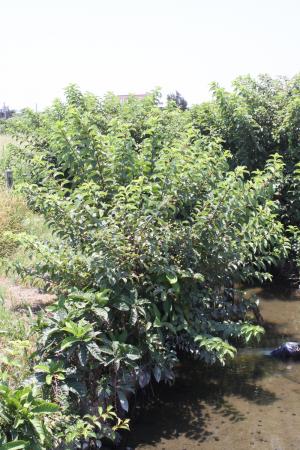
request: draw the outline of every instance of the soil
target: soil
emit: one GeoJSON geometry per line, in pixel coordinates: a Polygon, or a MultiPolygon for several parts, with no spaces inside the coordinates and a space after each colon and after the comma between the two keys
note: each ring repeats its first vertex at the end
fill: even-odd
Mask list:
{"type": "Polygon", "coordinates": [[[11,278],[0,276],[0,289],[3,288],[5,295],[5,301],[9,308],[15,310],[23,308],[30,307],[33,311],[37,311],[52,303],[56,297],[51,294],[44,293],[40,290],[38,288],[22,286],[13,281],[11,278]]]}

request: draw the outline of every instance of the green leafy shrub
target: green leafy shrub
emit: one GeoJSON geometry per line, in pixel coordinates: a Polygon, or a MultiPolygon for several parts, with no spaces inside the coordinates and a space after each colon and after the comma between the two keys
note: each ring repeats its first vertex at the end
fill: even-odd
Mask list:
{"type": "Polygon", "coordinates": [[[39,398],[30,386],[16,389],[12,389],[4,384],[0,384],[0,410],[1,414],[0,419],[0,443],[3,450],[13,449],[36,450],[41,450],[47,448],[51,448],[52,444],[51,434],[45,422],[45,415],[54,413],[59,410],[58,406],[39,398]]]}
{"type": "MultiPolygon", "coordinates": [[[[143,101],[132,98],[123,106],[112,96],[102,101],[91,95],[85,95],[72,86],[66,92],[66,102],[57,102],[43,114],[27,113],[17,125],[17,137],[24,142],[20,152],[31,170],[24,190],[30,204],[44,215],[57,239],[42,242],[27,236],[23,240],[28,249],[35,255],[36,263],[29,271],[19,267],[20,274],[44,280],[45,286],[57,292],[59,298],[38,321],[35,328],[40,337],[35,358],[35,376],[46,397],[69,410],[77,411],[83,421],[88,416],[95,432],[102,411],[115,411],[115,423],[110,416],[102,423],[106,436],[117,437],[111,433],[128,426],[124,418],[130,407],[130,399],[137,389],[146,387],[152,380],[172,382],[179,353],[184,352],[209,363],[222,362],[234,355],[237,340],[248,341],[262,333],[263,329],[255,323],[257,305],[254,299],[246,299],[241,292],[234,292],[231,286],[234,282],[271,279],[267,269],[289,251],[289,242],[283,233],[283,226],[278,219],[278,203],[276,199],[282,182],[283,164],[279,155],[271,157],[264,169],[250,175],[243,166],[230,170],[230,153],[223,150],[219,139],[202,135],[192,121],[189,111],[182,111],[171,102],[164,110],[158,106],[158,94],[154,93],[143,101]]],[[[90,426],[77,422],[82,434],[91,432],[90,426]]],[[[92,439],[102,439],[101,433],[92,439]]]]}
{"type": "Polygon", "coordinates": [[[203,105],[195,106],[192,114],[195,125],[200,127],[206,124],[206,134],[218,135],[224,142],[224,147],[230,150],[234,157],[233,161],[235,165],[244,165],[251,170],[263,167],[270,155],[276,152],[283,156],[287,174],[294,170],[294,164],[299,162],[299,95],[300,91],[299,74],[291,79],[283,78],[273,79],[267,75],[261,75],[256,80],[249,76],[237,78],[233,83],[233,92],[226,91],[215,84],[212,85],[213,100],[205,106],[207,117],[202,114],[203,105]]]}

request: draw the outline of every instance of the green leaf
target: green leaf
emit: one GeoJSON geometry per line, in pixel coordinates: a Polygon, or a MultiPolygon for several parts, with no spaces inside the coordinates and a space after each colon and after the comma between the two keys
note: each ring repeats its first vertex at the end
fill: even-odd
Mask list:
{"type": "Polygon", "coordinates": [[[108,311],[106,309],[102,308],[93,308],[93,311],[96,316],[105,322],[109,321],[108,320],[108,311]]]}
{"type": "Polygon", "coordinates": [[[140,353],[132,354],[134,353],[129,353],[125,356],[129,359],[135,361],[133,360],[137,360],[141,358],[141,357],[140,353]]]}
{"type": "Polygon", "coordinates": [[[116,309],[120,310],[121,311],[128,311],[130,310],[130,306],[125,302],[119,302],[114,305],[116,309]]]}
{"type": "Polygon", "coordinates": [[[2,445],[1,444],[1,449],[4,450],[14,450],[25,449],[29,444],[29,442],[28,441],[20,440],[15,440],[17,441],[10,442],[6,444],[2,445]]]}
{"type": "Polygon", "coordinates": [[[87,363],[88,358],[87,349],[86,345],[80,345],[79,351],[78,354],[79,361],[82,367],[85,367],[87,363]]]}
{"type": "Polygon", "coordinates": [[[71,347],[73,344],[79,342],[79,340],[78,338],[73,336],[68,336],[70,337],[67,337],[62,341],[60,349],[63,350],[64,350],[71,347]]]}
{"type": "Polygon", "coordinates": [[[46,376],[45,382],[46,380],[46,384],[50,386],[52,383],[53,375],[49,374],[46,376]]]}
{"type": "Polygon", "coordinates": [[[38,436],[38,437],[42,444],[44,444],[46,438],[45,431],[42,421],[39,418],[35,417],[31,419],[30,420],[30,421],[34,428],[38,436]]]}
{"type": "Polygon", "coordinates": [[[51,413],[60,411],[60,410],[59,406],[54,403],[43,403],[45,404],[32,408],[32,413],[37,414],[51,414],[51,413]]]}
{"type": "Polygon", "coordinates": [[[50,373],[50,369],[49,366],[45,365],[37,365],[33,367],[36,372],[39,372],[50,373]]]}
{"type": "Polygon", "coordinates": [[[104,289],[104,290],[95,294],[95,298],[98,305],[105,306],[109,301],[109,295],[111,291],[108,289],[104,289]]]}
{"type": "Polygon", "coordinates": [[[172,285],[177,283],[178,279],[176,274],[174,274],[168,273],[170,274],[166,274],[166,277],[170,284],[172,285]]]}
{"type": "Polygon", "coordinates": [[[103,362],[104,359],[103,358],[102,352],[98,345],[94,342],[91,342],[87,344],[87,348],[90,353],[93,357],[94,358],[99,361],[103,362]]]}

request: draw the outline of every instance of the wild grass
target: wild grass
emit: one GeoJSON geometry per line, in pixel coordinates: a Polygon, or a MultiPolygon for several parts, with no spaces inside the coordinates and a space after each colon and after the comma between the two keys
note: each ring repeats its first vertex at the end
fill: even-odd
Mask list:
{"type": "MultiPolygon", "coordinates": [[[[18,237],[18,233],[24,233],[30,236],[34,236],[40,240],[48,240],[53,239],[51,232],[42,216],[30,210],[21,196],[11,192],[0,190],[0,275],[7,275],[16,282],[20,283],[21,281],[15,270],[15,265],[26,267],[31,267],[35,257],[27,252],[25,248],[20,243],[18,237]]],[[[25,285],[29,285],[26,281],[25,285]]]]}
{"type": "Polygon", "coordinates": [[[33,336],[31,336],[30,328],[31,319],[30,314],[14,311],[6,300],[5,293],[2,287],[0,290],[0,381],[9,380],[12,386],[28,376],[30,369],[30,355],[34,350],[35,346],[33,336]]]}
{"type": "Polygon", "coordinates": [[[23,311],[19,313],[9,308],[9,306],[6,301],[6,299],[3,295],[0,299],[0,341],[20,340],[27,339],[28,335],[28,323],[27,319],[28,315],[25,315],[23,311]]]}
{"type": "Polygon", "coordinates": [[[0,380],[4,381],[9,380],[12,386],[28,376],[30,369],[30,355],[35,349],[34,339],[31,333],[31,313],[23,310],[19,311],[15,310],[10,302],[8,290],[0,285],[0,380]]]}
{"type": "Polygon", "coordinates": [[[13,235],[25,230],[25,221],[28,214],[28,209],[25,202],[22,197],[4,189],[0,191],[0,259],[9,256],[16,249],[16,242],[13,235]]]}
{"type": "Polygon", "coordinates": [[[2,173],[5,168],[6,164],[10,158],[10,149],[8,144],[12,144],[14,143],[13,139],[9,136],[1,134],[0,135],[0,166],[1,176],[3,176],[3,173],[2,173]]]}
{"type": "Polygon", "coordinates": [[[0,158],[2,158],[2,156],[5,151],[7,144],[9,144],[14,143],[13,139],[9,136],[7,135],[0,134],[0,158]]]}

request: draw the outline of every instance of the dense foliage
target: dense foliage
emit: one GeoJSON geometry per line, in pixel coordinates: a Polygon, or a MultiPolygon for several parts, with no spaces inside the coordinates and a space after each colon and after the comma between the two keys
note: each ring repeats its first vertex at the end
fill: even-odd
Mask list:
{"type": "Polygon", "coordinates": [[[212,101],[191,107],[191,112],[195,126],[201,129],[202,133],[219,137],[223,140],[225,148],[230,149],[233,155],[233,165],[245,165],[251,170],[263,167],[270,155],[276,152],[281,154],[284,158],[289,170],[294,163],[299,161],[299,108],[300,80],[299,75],[290,80],[284,79],[273,79],[266,75],[262,75],[257,80],[250,77],[240,77],[233,82],[233,92],[228,92],[213,82],[211,88],[213,96],[212,101]]]}
{"type": "MultiPolygon", "coordinates": [[[[19,150],[25,169],[22,174],[23,188],[29,203],[44,215],[56,238],[50,241],[40,242],[25,235],[22,239],[38,260],[31,269],[18,268],[24,275],[43,280],[45,286],[58,294],[58,299],[34,326],[39,335],[37,351],[35,355],[35,379],[45,399],[61,406],[67,417],[75,413],[68,423],[70,445],[87,442],[94,445],[104,437],[116,440],[116,430],[129,428],[125,416],[129,409],[131,396],[140,388],[145,388],[152,380],[170,382],[174,379],[174,368],[182,352],[210,363],[225,363],[226,358],[234,355],[236,342],[259,336],[263,330],[254,320],[259,317],[256,301],[233,289],[233,282],[270,279],[268,268],[287,255],[291,244],[284,233],[284,224],[278,217],[284,173],[282,157],[270,154],[277,149],[270,145],[260,169],[250,174],[245,167],[236,165],[237,153],[232,146],[233,158],[224,148],[223,128],[230,134],[230,121],[224,113],[219,113],[217,101],[191,110],[182,110],[172,101],[164,108],[159,107],[159,93],[155,92],[142,101],[132,98],[122,106],[113,95],[101,100],[72,86],[66,90],[66,102],[57,101],[45,113],[37,114],[29,111],[14,123],[15,134],[22,144],[19,150]]],[[[245,150],[244,142],[236,140],[237,149],[245,150]]],[[[48,448],[46,442],[39,440],[40,448],[48,448]]],[[[6,394],[0,398],[5,408],[6,394]]]]}
{"type": "Polygon", "coordinates": [[[292,249],[288,258],[281,262],[281,274],[289,278],[293,278],[299,282],[299,275],[300,259],[299,255],[300,197],[299,172],[300,150],[300,79],[299,74],[290,80],[285,78],[273,79],[265,74],[255,79],[249,77],[240,77],[233,82],[233,89],[230,93],[216,84],[212,84],[213,101],[193,106],[191,110],[192,122],[203,135],[220,138],[223,147],[232,153],[231,168],[240,165],[246,166],[250,171],[263,168],[270,156],[276,152],[281,155],[284,163],[284,175],[282,185],[277,197],[280,203],[280,218],[286,229],[286,234],[291,237],[292,249]]]}

